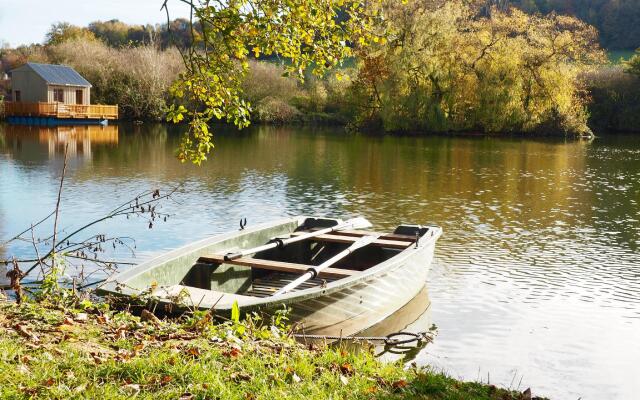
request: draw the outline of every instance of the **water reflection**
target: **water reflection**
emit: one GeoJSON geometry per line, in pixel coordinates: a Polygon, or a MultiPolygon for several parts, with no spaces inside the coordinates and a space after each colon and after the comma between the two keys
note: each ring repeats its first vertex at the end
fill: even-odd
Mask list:
{"type": "Polygon", "coordinates": [[[39,151],[46,145],[48,158],[52,159],[64,155],[65,147],[68,147],[68,157],[73,158],[82,158],[90,161],[92,157],[92,147],[99,145],[118,145],[119,129],[118,125],[100,126],[87,125],[83,126],[58,126],[52,127],[5,125],[0,133],[2,137],[1,147],[12,150],[12,156],[21,153],[30,153],[34,150],[39,151]]]}
{"type": "MultiPolygon", "coordinates": [[[[397,333],[411,333],[420,335],[423,333],[435,333],[432,328],[433,322],[431,311],[431,303],[426,285],[412,300],[392,315],[384,320],[369,328],[358,333],[359,336],[385,337],[397,333]]],[[[419,352],[430,344],[426,341],[416,341],[405,345],[387,346],[379,343],[375,349],[375,353],[377,357],[387,361],[397,361],[401,360],[405,362],[413,361],[418,356],[419,352]]],[[[398,339],[407,339],[409,336],[397,336],[398,339]]]]}
{"type": "MultiPolygon", "coordinates": [[[[436,222],[444,227],[429,282],[433,322],[440,328],[436,342],[419,353],[418,360],[440,366],[455,375],[471,380],[490,372],[492,382],[508,386],[515,376],[538,393],[564,398],[632,398],[639,390],[637,361],[640,357],[640,256],[638,252],[640,176],[640,137],[602,138],[592,143],[550,140],[429,137],[374,137],[347,135],[336,129],[259,127],[236,134],[216,128],[216,147],[210,161],[200,168],[178,163],[174,155],[181,131],[177,127],[121,125],[115,142],[90,141],[90,157],[85,158],[85,144],[77,141],[78,155],[71,164],[63,198],[63,225],[68,229],[148,188],[185,184],[175,203],[166,203],[164,210],[176,216],[151,230],[139,221],[112,221],[103,226],[106,233],[123,232],[137,238],[138,260],[209,234],[237,229],[237,220],[246,216],[251,225],[285,215],[320,214],[348,217],[362,213],[380,229],[390,229],[403,222],[436,222]]],[[[61,161],[59,154],[51,157],[49,147],[59,134],[39,134],[0,125],[0,237],[6,237],[48,213],[54,202],[61,161]]],[[[29,253],[28,244],[15,244],[4,252],[29,253]]]]}

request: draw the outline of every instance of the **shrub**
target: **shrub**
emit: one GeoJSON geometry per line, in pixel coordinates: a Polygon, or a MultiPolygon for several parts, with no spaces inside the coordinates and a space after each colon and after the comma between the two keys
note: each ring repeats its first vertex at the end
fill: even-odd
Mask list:
{"type": "Polygon", "coordinates": [[[254,110],[254,119],[260,122],[273,123],[280,124],[299,120],[300,114],[299,110],[279,98],[268,96],[258,102],[258,103],[254,110]]]}
{"type": "Polygon", "coordinates": [[[284,70],[281,66],[270,62],[250,61],[250,69],[243,83],[243,88],[246,98],[254,105],[267,97],[273,97],[279,99],[284,102],[288,102],[299,93],[298,83],[296,79],[283,76],[284,70]]]}
{"type": "Polygon", "coordinates": [[[592,100],[589,107],[590,115],[590,126],[599,131],[640,131],[640,76],[624,72],[623,67],[619,66],[610,66],[585,74],[583,78],[590,94],[592,100]]]}
{"type": "Polygon", "coordinates": [[[92,103],[118,104],[122,115],[129,118],[159,120],[164,116],[168,98],[168,88],[182,70],[183,66],[181,57],[175,48],[161,50],[151,44],[135,47],[111,48],[98,41],[71,40],[50,47],[48,51],[51,62],[66,64],[73,67],[93,84],[92,103]]]}
{"type": "Polygon", "coordinates": [[[639,76],[640,76],[640,49],[637,49],[634,54],[629,60],[624,63],[625,71],[632,74],[639,76]]]}

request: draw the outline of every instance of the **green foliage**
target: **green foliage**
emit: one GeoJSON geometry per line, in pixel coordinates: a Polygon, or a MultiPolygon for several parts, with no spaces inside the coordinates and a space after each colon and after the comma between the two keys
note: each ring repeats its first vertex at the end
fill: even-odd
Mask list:
{"type": "Polygon", "coordinates": [[[86,28],[79,27],[66,22],[60,22],[52,25],[46,36],[46,43],[49,45],[57,45],[69,41],[75,41],[82,40],[89,41],[96,40],[95,36],[91,31],[86,28]]]}
{"type": "Polygon", "coordinates": [[[625,71],[631,74],[635,75],[640,76],[640,49],[637,49],[635,53],[629,60],[624,63],[625,71]]]}
{"type": "Polygon", "coordinates": [[[378,125],[387,131],[422,131],[426,132],[481,131],[489,133],[538,131],[580,134],[590,131],[587,126],[586,101],[578,76],[580,72],[604,61],[604,54],[597,45],[597,32],[591,27],[573,18],[558,16],[529,16],[517,10],[505,13],[494,10],[489,18],[479,17],[476,10],[460,0],[425,6],[415,3],[410,7],[392,7],[390,18],[395,31],[394,40],[361,57],[360,70],[354,89],[355,102],[361,105],[358,121],[361,125],[372,126],[378,125]]]}
{"type": "Polygon", "coordinates": [[[233,306],[232,304],[231,319],[234,323],[239,323],[240,319],[240,311],[239,306],[237,301],[234,301],[233,306]]]}
{"type": "Polygon", "coordinates": [[[163,48],[170,47],[174,45],[183,48],[189,47],[192,43],[189,21],[185,19],[178,18],[169,22],[169,24],[155,25],[130,25],[115,19],[107,21],[96,21],[89,24],[88,28],[95,36],[106,44],[111,47],[133,46],[155,44],[163,48]]]}
{"type": "Polygon", "coordinates": [[[552,12],[574,16],[594,26],[601,32],[601,45],[611,49],[632,49],[640,47],[640,6],[638,2],[633,0],[512,0],[513,4],[527,12],[548,14],[552,12]]]}
{"type": "Polygon", "coordinates": [[[329,69],[342,63],[345,58],[352,55],[352,48],[346,44],[351,40],[362,47],[380,38],[373,33],[373,28],[379,17],[377,2],[371,2],[366,5],[356,0],[278,0],[232,1],[218,1],[215,6],[208,3],[197,5],[193,9],[202,29],[201,42],[191,48],[185,56],[187,70],[173,86],[171,91],[177,105],[171,109],[172,119],[176,118],[178,104],[187,109],[190,122],[188,130],[178,152],[179,159],[199,164],[205,160],[211,147],[211,133],[205,128],[210,120],[222,120],[241,128],[249,126],[251,105],[244,97],[242,83],[249,69],[248,57],[270,56],[275,55],[287,58],[286,72],[303,80],[305,71],[310,69],[320,77],[329,69]],[[347,18],[338,18],[340,13],[347,18]]]}
{"type": "Polygon", "coordinates": [[[582,77],[592,100],[589,106],[590,118],[590,126],[600,132],[638,132],[640,125],[640,76],[630,73],[626,73],[621,66],[612,66],[588,73],[582,77]]]}

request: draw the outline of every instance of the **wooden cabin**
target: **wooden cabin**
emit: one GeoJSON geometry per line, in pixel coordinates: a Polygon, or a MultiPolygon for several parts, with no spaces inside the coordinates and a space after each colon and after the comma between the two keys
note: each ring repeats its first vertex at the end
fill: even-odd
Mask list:
{"type": "Polygon", "coordinates": [[[70,66],[33,63],[28,63],[11,71],[10,70],[12,98],[13,102],[36,102],[74,104],[86,105],[90,104],[90,93],[92,85],[70,66]]]}
{"type": "Polygon", "coordinates": [[[34,63],[30,62],[10,71],[11,83],[11,101],[6,102],[4,112],[6,117],[31,118],[48,118],[74,120],[81,122],[95,120],[102,122],[111,119],[118,119],[118,110],[116,105],[91,105],[91,84],[70,66],[34,63]]]}

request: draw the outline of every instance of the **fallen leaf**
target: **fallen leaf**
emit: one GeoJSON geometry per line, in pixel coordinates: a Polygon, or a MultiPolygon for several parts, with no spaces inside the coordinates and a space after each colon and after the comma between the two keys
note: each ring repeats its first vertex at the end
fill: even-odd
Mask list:
{"type": "Polygon", "coordinates": [[[34,396],[37,394],[38,390],[39,389],[26,387],[19,385],[18,387],[20,391],[30,396],[34,396]]]}
{"type": "Polygon", "coordinates": [[[19,323],[14,326],[14,329],[22,336],[34,342],[39,342],[39,340],[38,336],[30,332],[27,327],[19,323]]]}
{"type": "Polygon", "coordinates": [[[232,348],[231,350],[223,352],[223,355],[228,356],[226,357],[236,358],[241,355],[241,351],[236,348],[232,348]]]}
{"type": "Polygon", "coordinates": [[[86,384],[82,384],[78,386],[73,390],[76,393],[81,393],[85,391],[87,387],[87,385],[86,384]]]}
{"type": "Polygon", "coordinates": [[[370,386],[372,387],[368,387],[365,391],[365,393],[373,394],[378,392],[378,387],[376,386],[370,386]]]}
{"type": "Polygon", "coordinates": [[[79,313],[75,316],[74,320],[78,322],[84,322],[88,320],[88,314],[86,313],[79,313]]]}
{"type": "Polygon", "coordinates": [[[26,365],[20,364],[17,368],[18,372],[19,372],[26,375],[31,373],[31,371],[26,365]]]}
{"type": "Polygon", "coordinates": [[[174,379],[170,376],[168,375],[164,375],[166,376],[163,376],[160,382],[161,385],[165,385],[171,382],[174,379]]]}
{"type": "Polygon", "coordinates": [[[91,352],[90,355],[91,355],[93,359],[96,364],[101,364],[107,360],[100,355],[100,354],[91,352]]]}
{"type": "Polygon", "coordinates": [[[353,368],[351,364],[349,363],[343,363],[340,367],[340,372],[345,375],[349,375],[349,376],[353,375],[353,368]]]}
{"type": "Polygon", "coordinates": [[[151,312],[145,309],[143,309],[141,313],[140,320],[143,321],[152,323],[152,324],[157,326],[161,324],[161,323],[160,319],[151,312]]]}
{"type": "Polygon", "coordinates": [[[121,387],[126,391],[135,395],[136,394],[140,392],[140,385],[138,384],[127,384],[121,387]]]}
{"type": "Polygon", "coordinates": [[[187,350],[187,354],[192,356],[195,357],[199,357],[201,354],[200,349],[196,347],[192,347],[187,350]]]}
{"type": "Polygon", "coordinates": [[[241,373],[235,372],[230,375],[230,379],[234,381],[235,382],[246,381],[250,381],[252,377],[249,375],[245,373],[241,373]]]}
{"type": "Polygon", "coordinates": [[[193,394],[186,392],[180,396],[178,400],[190,400],[196,397],[193,394]]]}
{"type": "Polygon", "coordinates": [[[400,380],[393,382],[392,387],[395,388],[403,388],[407,386],[408,384],[407,380],[401,379],[400,380]]]}
{"type": "Polygon", "coordinates": [[[42,386],[44,386],[48,387],[52,386],[55,382],[54,378],[50,377],[52,378],[49,378],[43,382],[42,381],[42,386]]]}
{"type": "Polygon", "coordinates": [[[135,353],[131,351],[124,349],[119,349],[115,357],[116,361],[125,361],[129,360],[135,356],[135,353]]]}
{"type": "Polygon", "coordinates": [[[58,348],[53,348],[52,351],[58,355],[61,356],[61,355],[65,355],[66,353],[62,350],[58,348]]]}

